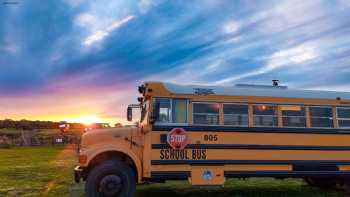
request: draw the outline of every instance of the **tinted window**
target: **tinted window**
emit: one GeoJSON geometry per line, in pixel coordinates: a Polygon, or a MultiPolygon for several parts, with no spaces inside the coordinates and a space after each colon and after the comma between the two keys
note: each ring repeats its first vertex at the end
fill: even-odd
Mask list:
{"type": "Polygon", "coordinates": [[[264,105],[254,105],[253,107],[253,111],[254,115],[277,115],[277,108],[276,106],[264,105]]]}
{"type": "Polygon", "coordinates": [[[350,127],[350,120],[338,120],[339,127],[350,127]]]}
{"type": "Polygon", "coordinates": [[[197,124],[214,125],[219,125],[219,111],[220,105],[216,103],[193,103],[193,124],[197,124]]]}
{"type": "Polygon", "coordinates": [[[349,106],[348,108],[343,107],[339,107],[338,109],[337,107],[337,112],[338,126],[341,127],[350,127],[350,110],[349,106]]]}
{"type": "Polygon", "coordinates": [[[311,125],[313,127],[324,127],[328,128],[333,127],[333,117],[332,108],[330,107],[310,107],[311,125]]]}
{"type": "Polygon", "coordinates": [[[310,115],[313,117],[332,117],[332,108],[330,107],[310,107],[310,115]]]}
{"type": "Polygon", "coordinates": [[[248,126],[248,105],[229,104],[225,104],[223,105],[224,117],[224,125],[245,126],[248,126]]]}
{"type": "Polygon", "coordinates": [[[280,106],[282,113],[283,126],[286,127],[306,127],[306,126],[305,107],[297,106],[280,106]]]}
{"type": "Polygon", "coordinates": [[[277,111],[277,107],[272,105],[254,105],[253,107],[253,111],[254,125],[257,126],[261,126],[274,127],[278,125],[277,111]]]}
{"type": "Polygon", "coordinates": [[[195,113],[199,113],[214,114],[218,114],[219,112],[219,108],[220,108],[219,104],[215,103],[194,103],[193,106],[193,112],[195,113]]]}
{"type": "Polygon", "coordinates": [[[350,108],[337,108],[337,117],[339,118],[343,118],[350,119],[350,108]]]}

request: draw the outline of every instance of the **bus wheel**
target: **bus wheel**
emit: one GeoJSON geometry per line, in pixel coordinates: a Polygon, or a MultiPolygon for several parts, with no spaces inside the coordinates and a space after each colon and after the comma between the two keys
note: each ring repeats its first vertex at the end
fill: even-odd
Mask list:
{"type": "Polygon", "coordinates": [[[350,194],[350,179],[346,179],[343,183],[342,186],[343,184],[343,190],[344,188],[346,192],[350,194]]]}
{"type": "Polygon", "coordinates": [[[134,173],[132,169],[128,166],[122,162],[118,161],[109,161],[101,164],[96,167],[89,173],[85,186],[86,197],[129,197],[133,196],[136,189],[136,181],[134,173]]]}
{"type": "Polygon", "coordinates": [[[335,188],[336,186],[336,181],[335,179],[327,178],[306,178],[304,179],[307,184],[314,187],[325,188],[335,188]]]}

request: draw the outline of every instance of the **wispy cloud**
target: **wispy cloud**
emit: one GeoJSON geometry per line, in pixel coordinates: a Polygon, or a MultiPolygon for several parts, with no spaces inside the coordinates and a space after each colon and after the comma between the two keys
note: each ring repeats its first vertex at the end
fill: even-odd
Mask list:
{"type": "MultiPolygon", "coordinates": [[[[63,1],[49,1],[25,4],[17,8],[0,12],[0,26],[0,101],[8,106],[0,115],[6,114],[11,115],[20,113],[16,108],[16,103],[21,103],[23,109],[23,117],[31,112],[40,113],[40,104],[51,105],[51,101],[62,100],[59,104],[63,110],[74,111],[74,103],[84,102],[79,106],[87,109],[89,105],[94,105],[89,112],[107,116],[124,115],[124,108],[131,99],[137,95],[135,87],[143,80],[157,80],[181,83],[212,84],[255,83],[269,83],[272,78],[278,78],[283,82],[299,88],[313,88],[321,87],[327,89],[348,90],[350,70],[350,21],[350,5],[348,0],[335,0],[331,3],[326,0],[305,1],[301,0],[279,0],[249,2],[243,1],[232,2],[228,0],[195,0],[187,3],[163,0],[119,1],[101,0],[97,1],[65,0],[63,1]],[[83,92],[78,99],[73,99],[77,92],[83,92]],[[38,9],[33,13],[33,5],[38,9]],[[25,101],[24,96],[32,101],[25,101]],[[117,107],[117,112],[112,111],[117,107]]],[[[55,108],[54,114],[59,114],[59,110],[55,108]]],[[[54,111],[44,111],[48,114],[54,111]]]]}
{"type": "Polygon", "coordinates": [[[237,32],[239,30],[240,26],[237,22],[233,21],[228,21],[230,22],[225,23],[223,27],[223,28],[224,33],[227,33],[228,34],[237,32]]]}
{"type": "Polygon", "coordinates": [[[132,16],[128,16],[120,20],[117,20],[112,23],[108,26],[103,29],[97,31],[93,33],[83,40],[82,44],[85,46],[89,46],[97,42],[102,40],[106,37],[113,31],[121,27],[136,17],[131,15],[132,16]]]}

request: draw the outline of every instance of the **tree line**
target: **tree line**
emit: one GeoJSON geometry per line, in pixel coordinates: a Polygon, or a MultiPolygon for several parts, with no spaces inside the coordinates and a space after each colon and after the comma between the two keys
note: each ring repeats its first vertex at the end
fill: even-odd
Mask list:
{"type": "MultiPolygon", "coordinates": [[[[0,129],[20,129],[24,130],[43,129],[58,129],[60,124],[66,123],[64,122],[44,121],[37,120],[33,121],[29,120],[21,120],[3,119],[5,120],[0,120],[0,129]]],[[[80,123],[69,123],[70,129],[83,129],[87,127],[84,124],[80,123]]]]}

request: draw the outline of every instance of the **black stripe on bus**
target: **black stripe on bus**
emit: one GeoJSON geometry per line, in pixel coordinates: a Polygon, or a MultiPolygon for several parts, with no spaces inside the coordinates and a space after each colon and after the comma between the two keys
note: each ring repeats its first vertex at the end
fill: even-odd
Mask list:
{"type": "Polygon", "coordinates": [[[350,165],[350,160],[335,161],[327,160],[151,160],[151,165],[170,165],[177,164],[198,165],[214,165],[235,164],[251,164],[272,165],[279,165],[283,164],[288,165],[309,165],[313,164],[322,165],[350,165]]]}
{"type": "Polygon", "coordinates": [[[335,176],[350,175],[350,171],[225,171],[224,174],[225,177],[287,177],[319,177],[326,176],[324,177],[331,176],[335,176]]]}
{"type": "Polygon", "coordinates": [[[154,131],[169,131],[175,128],[179,127],[191,132],[201,132],[205,131],[212,132],[242,132],[263,133],[295,133],[318,134],[343,134],[350,135],[350,129],[328,128],[288,128],[266,127],[242,127],[220,126],[164,126],[156,125],[151,129],[154,131]]]}
{"type": "MultiPolygon", "coordinates": [[[[252,144],[254,145],[238,144],[189,144],[184,148],[189,149],[238,149],[259,150],[312,150],[333,151],[350,151],[350,146],[316,146],[294,145],[260,145],[252,144]]],[[[152,149],[167,149],[171,147],[167,144],[152,144],[152,149]]]]}
{"type": "MultiPolygon", "coordinates": [[[[259,177],[319,177],[340,176],[344,176],[344,175],[348,176],[350,175],[350,171],[225,171],[224,176],[228,178],[259,177]]],[[[167,172],[159,171],[152,171],[151,173],[151,177],[155,179],[170,180],[185,180],[189,178],[187,177],[191,177],[191,172],[189,171],[165,171],[167,172]]]]}
{"type": "Polygon", "coordinates": [[[185,180],[189,177],[191,176],[191,172],[187,171],[169,171],[165,172],[161,171],[152,171],[151,173],[151,177],[155,179],[164,179],[164,178],[169,180],[185,180]]]}

